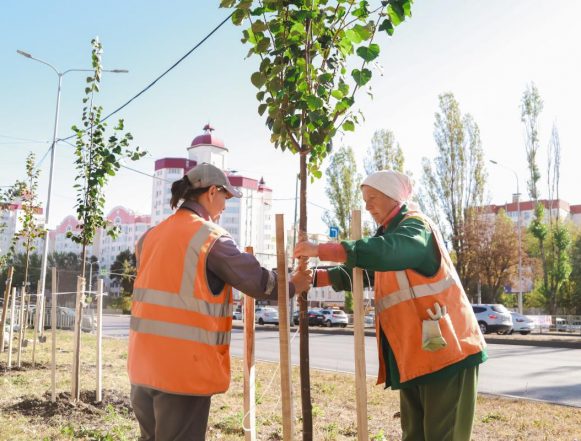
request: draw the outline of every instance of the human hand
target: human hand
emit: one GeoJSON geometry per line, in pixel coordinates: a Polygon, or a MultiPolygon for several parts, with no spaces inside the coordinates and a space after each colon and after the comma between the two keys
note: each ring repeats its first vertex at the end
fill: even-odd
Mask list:
{"type": "Polygon", "coordinates": [[[308,291],[311,285],[312,281],[313,274],[312,270],[308,269],[301,270],[297,269],[292,273],[291,277],[291,281],[295,287],[295,292],[298,293],[308,291]]]}
{"type": "Polygon", "coordinates": [[[305,240],[300,242],[296,245],[293,253],[295,258],[302,257],[318,257],[319,254],[318,245],[314,243],[305,240]]]}

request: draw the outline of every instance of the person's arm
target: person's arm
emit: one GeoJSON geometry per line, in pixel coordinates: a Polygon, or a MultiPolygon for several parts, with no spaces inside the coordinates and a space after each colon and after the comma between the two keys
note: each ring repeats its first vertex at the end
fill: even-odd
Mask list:
{"type": "Polygon", "coordinates": [[[419,219],[411,218],[405,220],[392,231],[380,236],[352,241],[342,241],[341,244],[344,248],[347,256],[346,263],[347,267],[356,267],[376,271],[399,271],[407,269],[414,269],[429,276],[435,274],[439,267],[439,258],[430,229],[419,219]]]}
{"type": "MultiPolygon", "coordinates": [[[[251,254],[240,252],[235,243],[229,236],[222,236],[216,240],[207,256],[207,270],[212,273],[220,280],[232,286],[245,294],[260,300],[270,299],[275,300],[278,295],[278,281],[277,274],[262,267],[255,257],[251,254]]],[[[310,281],[310,275],[293,275],[289,287],[289,297],[294,296],[296,288],[307,289],[310,281]],[[300,285],[295,288],[295,284],[300,285]]]]}

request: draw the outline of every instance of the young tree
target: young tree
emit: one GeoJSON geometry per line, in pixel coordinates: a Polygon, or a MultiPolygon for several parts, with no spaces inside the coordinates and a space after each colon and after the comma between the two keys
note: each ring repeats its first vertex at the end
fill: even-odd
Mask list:
{"type": "Polygon", "coordinates": [[[329,165],[325,172],[327,181],[326,194],[333,208],[333,213],[325,212],[323,220],[329,227],[334,226],[339,227],[339,239],[348,239],[351,225],[351,214],[353,209],[360,207],[361,201],[360,187],[361,177],[358,172],[352,147],[341,147],[338,151],[331,156],[329,165]]]}
{"type": "Polygon", "coordinates": [[[462,115],[459,105],[452,93],[447,93],[439,96],[440,113],[435,113],[434,136],[438,149],[438,156],[432,161],[423,157],[423,190],[420,201],[423,209],[438,223],[442,230],[450,238],[456,259],[456,265],[460,278],[464,282],[468,272],[465,255],[467,251],[463,235],[463,226],[469,209],[482,205],[486,176],[483,153],[478,125],[469,114],[462,115]]]}
{"type": "Polygon", "coordinates": [[[380,170],[392,169],[404,173],[404,155],[399,143],[396,144],[395,137],[392,131],[384,129],[375,131],[373,135],[370,147],[364,160],[364,168],[367,175],[369,175],[380,170]]]}
{"type": "MultiPolygon", "coordinates": [[[[102,120],[102,107],[94,105],[95,95],[99,92],[102,68],[101,62],[102,46],[98,38],[94,38],[91,43],[92,47],[92,66],[94,70],[94,75],[88,77],[83,102],[82,122],[81,127],[73,126],[72,129],[76,135],[75,163],[77,172],[75,188],[77,193],[76,210],[80,225],[80,232],[67,232],[67,237],[82,245],[81,262],[81,274],[85,274],[85,269],[87,258],[87,246],[93,243],[94,237],[99,229],[103,229],[108,236],[116,237],[118,231],[116,227],[109,225],[104,213],[105,200],[104,189],[110,177],[115,175],[121,166],[120,161],[125,158],[135,162],[146,154],[137,147],[133,150],[129,144],[133,138],[130,132],[123,133],[124,127],[123,119],[119,120],[111,135],[107,139],[106,134],[107,123],[102,120]]],[[[80,351],[80,325],[76,330],[76,370],[73,374],[73,391],[77,393],[75,399],[79,399],[80,390],[78,386],[80,371],[79,355],[80,351]]],[[[82,307],[79,316],[75,319],[82,324],[82,307]]]]}
{"type": "MultiPolygon", "coordinates": [[[[373,9],[367,1],[341,0],[295,0],[291,1],[269,0],[221,0],[221,7],[235,8],[231,19],[238,26],[247,18],[249,25],[243,32],[243,42],[251,46],[248,55],[260,58],[259,69],[249,78],[258,91],[258,113],[266,116],[266,124],[271,131],[271,141],[275,147],[300,155],[300,207],[299,228],[302,236],[306,237],[307,223],[307,173],[313,179],[322,176],[320,165],[327,154],[333,137],[338,130],[353,131],[359,115],[353,110],[356,92],[367,85],[373,76],[369,65],[379,56],[380,46],[373,42],[379,33],[393,34],[394,28],[411,15],[412,0],[386,0],[373,9]]],[[[312,439],[312,418],[308,364],[308,326],[306,292],[299,295],[300,315],[301,392],[304,439],[312,439]]]]}
{"type": "Polygon", "coordinates": [[[40,213],[40,205],[38,199],[38,189],[39,169],[35,167],[35,155],[31,152],[26,159],[26,180],[15,183],[15,193],[20,197],[22,212],[19,219],[21,226],[14,236],[17,242],[21,242],[24,250],[24,277],[22,283],[28,293],[32,292],[28,289],[29,280],[29,268],[30,258],[35,249],[35,240],[44,236],[45,232],[44,227],[38,223],[37,215],[40,213]]]}

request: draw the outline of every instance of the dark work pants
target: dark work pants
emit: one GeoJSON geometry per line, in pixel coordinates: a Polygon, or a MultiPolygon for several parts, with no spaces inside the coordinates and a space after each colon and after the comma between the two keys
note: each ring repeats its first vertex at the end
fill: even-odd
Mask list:
{"type": "Polygon", "coordinates": [[[211,400],[211,396],[194,396],[170,394],[141,386],[131,385],[131,402],[141,430],[140,441],[204,441],[207,427],[211,400]]]}
{"type": "Polygon", "coordinates": [[[401,420],[403,434],[402,441],[470,441],[477,397],[478,366],[465,368],[452,377],[435,381],[428,384],[414,386],[400,390],[401,420]]]}

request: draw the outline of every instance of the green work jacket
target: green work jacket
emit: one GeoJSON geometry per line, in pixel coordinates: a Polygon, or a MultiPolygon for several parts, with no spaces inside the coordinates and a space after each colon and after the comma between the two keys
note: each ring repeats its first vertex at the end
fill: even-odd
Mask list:
{"type": "MultiPolygon", "coordinates": [[[[412,269],[427,277],[433,277],[440,267],[440,258],[438,248],[431,230],[420,219],[414,218],[403,219],[408,210],[407,206],[403,205],[400,211],[389,223],[386,228],[380,227],[374,236],[353,241],[342,241],[341,244],[347,252],[347,260],[345,265],[328,269],[329,277],[334,291],[351,290],[351,282],[352,268],[357,267],[365,270],[363,278],[365,286],[373,286],[374,271],[399,271],[407,269],[412,269]]],[[[421,384],[425,384],[438,379],[448,378],[465,368],[477,365],[487,360],[486,350],[470,356],[459,362],[435,372],[401,383],[396,360],[386,336],[380,326],[380,340],[386,368],[386,388],[399,389],[421,384]]]]}

